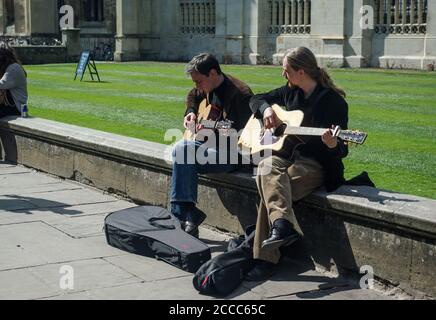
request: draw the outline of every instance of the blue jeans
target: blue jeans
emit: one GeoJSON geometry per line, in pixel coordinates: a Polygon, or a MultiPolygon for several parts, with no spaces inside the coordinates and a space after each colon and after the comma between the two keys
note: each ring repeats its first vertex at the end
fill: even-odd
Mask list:
{"type": "Polygon", "coordinates": [[[238,169],[238,164],[231,164],[227,163],[221,164],[219,162],[219,152],[215,149],[202,147],[202,143],[197,141],[186,141],[184,140],[177,143],[173,150],[173,167],[171,193],[171,203],[189,203],[193,204],[197,203],[198,193],[198,174],[219,173],[227,173],[238,169]],[[198,154],[203,155],[209,159],[216,159],[211,163],[203,163],[202,160],[197,157],[198,154]]]}

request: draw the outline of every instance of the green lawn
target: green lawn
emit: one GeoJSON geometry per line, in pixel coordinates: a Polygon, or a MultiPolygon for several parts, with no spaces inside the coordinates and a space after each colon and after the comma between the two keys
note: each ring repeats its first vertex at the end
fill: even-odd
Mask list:
{"type": "MultiPolygon", "coordinates": [[[[370,134],[365,146],[353,148],[346,162],[346,174],[348,179],[364,170],[368,171],[378,187],[436,199],[436,73],[384,70],[361,70],[339,69],[330,71],[334,80],[347,91],[350,108],[350,128],[359,129],[370,134]]],[[[30,115],[162,143],[165,131],[170,128],[182,128],[185,95],[192,86],[191,80],[184,75],[184,65],[172,63],[145,63],[98,64],[103,83],[73,81],[75,68],[73,64],[33,66],[26,66],[29,76],[30,115]]],[[[257,94],[284,84],[280,67],[224,66],[224,71],[240,78],[248,83],[257,94]]]]}

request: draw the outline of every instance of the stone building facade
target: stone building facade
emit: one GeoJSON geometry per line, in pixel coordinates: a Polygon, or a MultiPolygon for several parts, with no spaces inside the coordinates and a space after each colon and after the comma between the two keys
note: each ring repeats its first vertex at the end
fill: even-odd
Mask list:
{"type": "Polygon", "coordinates": [[[116,0],[0,0],[0,35],[4,38],[9,39],[14,38],[25,44],[54,44],[56,39],[61,40],[61,32],[59,22],[62,16],[59,11],[63,5],[71,5],[74,10],[74,28],[80,28],[81,45],[83,49],[92,50],[96,47],[103,47],[105,44],[115,48],[116,22],[116,0]]]}
{"type": "Polygon", "coordinates": [[[322,65],[354,67],[389,67],[424,69],[436,61],[436,1],[432,0],[2,0],[0,4],[0,27],[3,26],[3,35],[18,36],[59,35],[59,17],[58,8],[63,4],[71,4],[75,11],[75,27],[80,28],[82,48],[91,49],[97,43],[106,42],[114,45],[115,61],[143,60],[186,61],[199,52],[209,51],[215,53],[223,62],[254,64],[278,63],[287,49],[303,45],[313,49],[322,65]]]}

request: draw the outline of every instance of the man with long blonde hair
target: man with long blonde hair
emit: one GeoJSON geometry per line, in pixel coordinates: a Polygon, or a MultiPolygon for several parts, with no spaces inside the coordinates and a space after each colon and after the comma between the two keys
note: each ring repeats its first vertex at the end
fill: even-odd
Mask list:
{"type": "MultiPolygon", "coordinates": [[[[303,198],[319,187],[324,185],[328,191],[333,191],[344,183],[344,167],[341,159],[348,155],[347,145],[342,141],[333,135],[333,131],[329,129],[320,137],[308,138],[305,144],[295,150],[290,148],[279,155],[273,155],[260,163],[256,181],[261,198],[258,214],[254,247],[255,266],[246,274],[246,281],[263,281],[273,274],[281,257],[280,248],[291,244],[297,240],[303,235],[292,208],[293,202],[303,198]]],[[[347,129],[348,117],[348,106],[345,100],[345,92],[335,85],[326,71],[318,66],[315,56],[308,48],[300,47],[287,53],[284,58],[282,75],[287,79],[287,85],[264,94],[254,96],[250,102],[250,106],[256,117],[263,120],[265,129],[276,128],[279,124],[279,120],[272,107],[276,103],[289,111],[300,110],[304,112],[303,126],[307,127],[330,128],[334,126],[339,126],[343,129],[347,129]]]]}

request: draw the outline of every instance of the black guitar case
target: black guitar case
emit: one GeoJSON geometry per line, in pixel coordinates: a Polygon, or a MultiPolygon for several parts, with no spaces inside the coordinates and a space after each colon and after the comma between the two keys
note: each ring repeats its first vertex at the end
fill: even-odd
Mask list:
{"type": "Polygon", "coordinates": [[[115,212],[107,216],[105,220],[105,233],[108,244],[114,247],[133,253],[162,260],[172,265],[188,272],[195,273],[201,265],[211,259],[211,255],[210,248],[204,243],[181,230],[180,221],[167,210],[159,207],[142,206],[115,212]]]}

